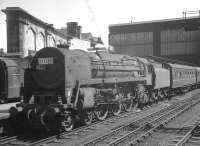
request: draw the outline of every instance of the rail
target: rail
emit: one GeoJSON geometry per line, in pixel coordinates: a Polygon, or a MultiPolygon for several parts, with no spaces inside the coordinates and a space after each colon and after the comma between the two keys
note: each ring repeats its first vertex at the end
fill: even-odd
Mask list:
{"type": "MultiPolygon", "coordinates": [[[[111,117],[105,120],[106,121],[96,122],[88,126],[84,126],[76,129],[70,132],[65,132],[60,134],[60,138],[62,142],[64,140],[66,141],[65,145],[71,145],[67,143],[69,143],[76,139],[76,140],[80,138],[88,135],[99,130],[101,126],[105,126],[109,127],[113,125],[113,123],[117,123],[118,121],[122,121],[122,119],[132,116],[131,119],[133,119],[134,116],[136,120],[131,120],[132,121],[124,126],[123,125],[125,124],[120,123],[121,126],[117,128],[118,127],[113,128],[110,133],[110,134],[117,135],[115,134],[120,134],[123,128],[127,132],[126,134],[133,131],[141,126],[141,123],[143,123],[144,128],[151,128],[155,124],[144,122],[146,121],[150,121],[150,118],[153,117],[158,120],[161,116],[165,117],[167,113],[172,112],[179,104],[179,106],[191,103],[195,104],[198,99],[198,95],[195,95],[191,98],[189,98],[181,101],[177,101],[175,102],[171,105],[165,106],[160,109],[162,107],[158,105],[160,104],[156,104],[156,110],[146,109],[148,113],[139,113],[138,117],[136,117],[137,113],[133,112],[124,113],[118,116],[111,117]]],[[[27,141],[24,143],[15,137],[12,138],[6,142],[3,143],[2,144],[0,140],[0,145],[4,145],[15,144],[20,143],[20,145],[32,146],[37,145],[43,145],[51,143],[57,143],[59,140],[57,135],[52,135],[54,136],[51,136],[33,141],[27,141]]],[[[103,136],[100,137],[105,137],[109,136],[109,132],[103,136]]],[[[94,141],[98,141],[99,137],[92,140],[94,141]]],[[[106,144],[112,144],[113,140],[106,144]]],[[[86,143],[82,145],[87,145],[87,143],[86,143]]],[[[94,144],[95,143],[91,144],[94,145],[94,144]]]]}
{"type": "Polygon", "coordinates": [[[137,143],[143,138],[147,136],[151,133],[157,128],[161,125],[167,122],[162,120],[171,115],[173,116],[167,119],[167,121],[175,117],[193,105],[197,103],[190,103],[190,106],[188,106],[189,102],[189,101],[184,104],[180,104],[177,108],[177,103],[176,106],[172,106],[167,110],[163,112],[163,111],[158,112],[156,115],[152,115],[149,117],[148,115],[148,119],[146,118],[143,119],[143,121],[138,122],[143,124],[138,127],[136,126],[138,128],[134,128],[134,125],[137,125],[135,121],[116,130],[111,132],[110,133],[90,141],[90,142],[84,144],[81,146],[89,146],[101,144],[102,145],[110,146],[123,145],[127,144],[127,142],[131,141],[131,143],[127,145],[133,145],[137,143]],[[132,130],[131,128],[128,128],[128,126],[133,128],[132,130]],[[146,122],[146,121],[151,121],[147,123],[146,122]],[[178,112],[177,114],[177,111],[180,111],[180,113],[178,112]]]}

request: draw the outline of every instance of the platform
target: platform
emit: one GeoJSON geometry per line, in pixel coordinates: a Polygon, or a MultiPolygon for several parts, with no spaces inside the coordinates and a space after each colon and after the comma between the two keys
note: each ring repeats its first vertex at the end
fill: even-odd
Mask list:
{"type": "Polygon", "coordinates": [[[0,113],[8,113],[10,108],[14,106],[15,107],[18,102],[14,102],[16,103],[12,103],[0,104],[0,113]]]}
{"type": "Polygon", "coordinates": [[[9,113],[9,109],[14,106],[15,107],[18,102],[14,102],[16,103],[12,103],[0,104],[0,120],[6,119],[9,118],[10,114],[9,113]]]}

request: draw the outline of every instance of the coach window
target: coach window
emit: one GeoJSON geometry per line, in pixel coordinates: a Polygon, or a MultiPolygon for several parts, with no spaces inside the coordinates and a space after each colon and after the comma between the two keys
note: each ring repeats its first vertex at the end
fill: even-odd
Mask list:
{"type": "Polygon", "coordinates": [[[180,72],[177,72],[177,78],[180,78],[180,72]]]}
{"type": "Polygon", "coordinates": [[[153,66],[152,65],[148,65],[148,73],[152,73],[153,71],[153,66]]]}
{"type": "Polygon", "coordinates": [[[173,71],[173,76],[175,79],[177,75],[175,74],[177,74],[176,71],[173,71]]]}
{"type": "Polygon", "coordinates": [[[176,72],[176,78],[179,78],[179,72],[176,72]]]}

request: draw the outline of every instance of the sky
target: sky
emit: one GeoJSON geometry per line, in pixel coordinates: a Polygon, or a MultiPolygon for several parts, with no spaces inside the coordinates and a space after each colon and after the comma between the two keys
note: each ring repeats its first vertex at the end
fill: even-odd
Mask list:
{"type": "MultiPolygon", "coordinates": [[[[200,0],[0,0],[0,10],[4,9],[7,7],[20,7],[24,9],[29,13],[45,22],[50,24],[54,24],[54,27],[57,28],[65,27],[67,22],[76,21],[82,26],[82,32],[91,32],[95,36],[101,36],[104,43],[107,47],[108,41],[108,26],[111,24],[128,23],[132,21],[134,22],[154,20],[176,18],[183,17],[182,12],[185,11],[196,11],[200,10],[200,0]]],[[[6,30],[6,17],[4,13],[0,11],[0,48],[7,49],[6,30]]]]}

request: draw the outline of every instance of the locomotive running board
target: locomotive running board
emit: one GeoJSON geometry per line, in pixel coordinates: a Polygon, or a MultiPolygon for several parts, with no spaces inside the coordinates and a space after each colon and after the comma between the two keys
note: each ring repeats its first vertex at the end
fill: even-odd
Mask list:
{"type": "Polygon", "coordinates": [[[146,83],[146,77],[136,77],[138,78],[134,77],[122,77],[120,78],[110,78],[98,79],[94,79],[80,80],[80,85],[89,85],[96,84],[100,84],[105,83],[103,84],[112,83],[116,83],[135,82],[146,83]]]}

